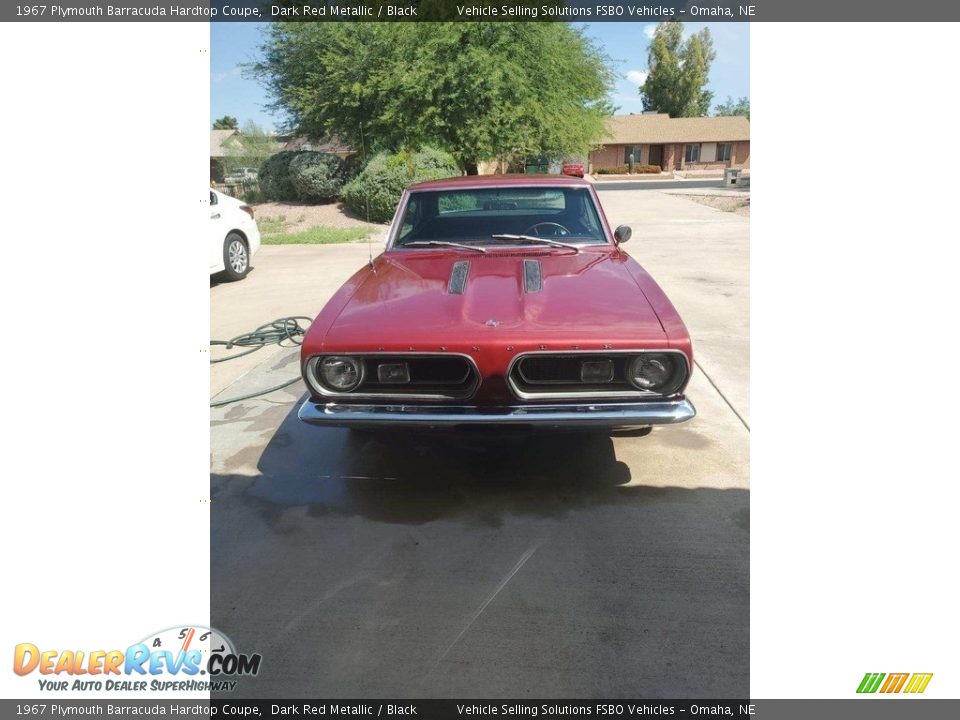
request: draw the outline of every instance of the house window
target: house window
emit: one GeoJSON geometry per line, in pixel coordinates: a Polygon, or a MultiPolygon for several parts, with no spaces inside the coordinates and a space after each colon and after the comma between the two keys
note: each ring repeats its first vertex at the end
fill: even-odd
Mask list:
{"type": "Polygon", "coordinates": [[[632,163],[639,164],[641,159],[641,145],[626,145],[624,148],[624,157],[623,164],[629,165],[631,161],[631,153],[633,157],[632,163]]]}
{"type": "Polygon", "coordinates": [[[695,163],[699,162],[701,145],[699,144],[687,144],[685,147],[685,151],[684,158],[686,163],[695,163]]]}
{"type": "Polygon", "coordinates": [[[730,161],[732,157],[732,143],[717,143],[717,152],[716,159],[719,161],[730,161]]]}

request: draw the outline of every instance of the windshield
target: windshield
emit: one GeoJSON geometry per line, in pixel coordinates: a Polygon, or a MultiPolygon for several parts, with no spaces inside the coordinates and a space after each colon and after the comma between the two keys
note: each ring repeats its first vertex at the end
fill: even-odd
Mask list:
{"type": "Polygon", "coordinates": [[[403,213],[399,232],[394,243],[396,247],[428,247],[443,243],[455,243],[476,246],[498,246],[535,243],[538,238],[577,245],[606,243],[595,204],[587,188],[573,187],[500,187],[496,188],[458,189],[412,192],[403,213]]]}

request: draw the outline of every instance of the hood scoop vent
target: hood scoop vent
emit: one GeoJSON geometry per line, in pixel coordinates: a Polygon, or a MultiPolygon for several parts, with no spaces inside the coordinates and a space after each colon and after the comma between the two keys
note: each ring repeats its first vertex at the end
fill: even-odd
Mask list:
{"type": "Polygon", "coordinates": [[[533,259],[526,259],[523,264],[524,276],[524,284],[525,292],[530,293],[539,292],[542,288],[542,270],[540,261],[533,259]]]}
{"type": "Polygon", "coordinates": [[[452,266],[450,278],[448,284],[448,292],[451,294],[463,294],[465,289],[470,267],[469,261],[457,261],[452,266]]]}

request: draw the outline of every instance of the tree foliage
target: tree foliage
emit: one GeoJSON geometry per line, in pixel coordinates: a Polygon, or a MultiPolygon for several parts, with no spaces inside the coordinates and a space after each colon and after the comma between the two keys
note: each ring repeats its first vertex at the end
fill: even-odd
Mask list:
{"type": "Polygon", "coordinates": [[[285,113],[298,131],[311,136],[339,135],[358,149],[396,151],[431,144],[451,152],[462,169],[474,173],[479,161],[529,154],[562,154],[583,151],[603,138],[605,118],[612,111],[607,101],[613,78],[605,56],[578,30],[564,23],[273,23],[267,32],[262,61],[252,66],[273,96],[275,108],[285,113]]]}
{"type": "Polygon", "coordinates": [[[718,104],[715,108],[714,113],[715,116],[744,116],[750,119],[750,100],[746,97],[741,97],[734,101],[729,95],[726,102],[718,104]]]}
{"type": "Polygon", "coordinates": [[[658,24],[648,51],[648,76],[641,89],[644,109],[667,113],[672,117],[696,117],[708,115],[714,93],[705,89],[708,79],[710,66],[716,55],[714,51],[709,29],[705,28],[683,41],[683,23],[670,21],[658,24]]]}
{"type": "Polygon", "coordinates": [[[280,145],[275,138],[253,122],[245,123],[241,132],[231,137],[229,142],[223,144],[226,154],[224,162],[227,174],[231,174],[240,168],[257,168],[266,160],[280,149],[280,145]]]}
{"type": "Polygon", "coordinates": [[[392,154],[381,152],[372,157],[360,173],[343,187],[342,198],[347,207],[360,216],[375,222],[386,222],[391,219],[404,189],[412,183],[443,178],[456,174],[458,168],[453,156],[443,151],[427,147],[415,152],[403,151],[392,154]]]}
{"type": "Polygon", "coordinates": [[[213,129],[239,129],[239,124],[237,118],[227,115],[226,115],[214,121],[213,125],[213,129]]]}

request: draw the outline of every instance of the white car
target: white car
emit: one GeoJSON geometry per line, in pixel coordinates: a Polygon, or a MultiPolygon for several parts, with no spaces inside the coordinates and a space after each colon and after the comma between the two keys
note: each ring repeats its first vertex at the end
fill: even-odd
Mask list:
{"type": "Polygon", "coordinates": [[[260,248],[260,233],[254,218],[253,208],[234,198],[214,190],[210,190],[210,216],[209,255],[210,275],[223,272],[229,280],[242,280],[249,272],[251,259],[260,248]]]}
{"type": "Polygon", "coordinates": [[[237,184],[252,181],[256,181],[258,178],[258,171],[252,168],[238,168],[224,178],[225,182],[229,184],[237,184]]]}

